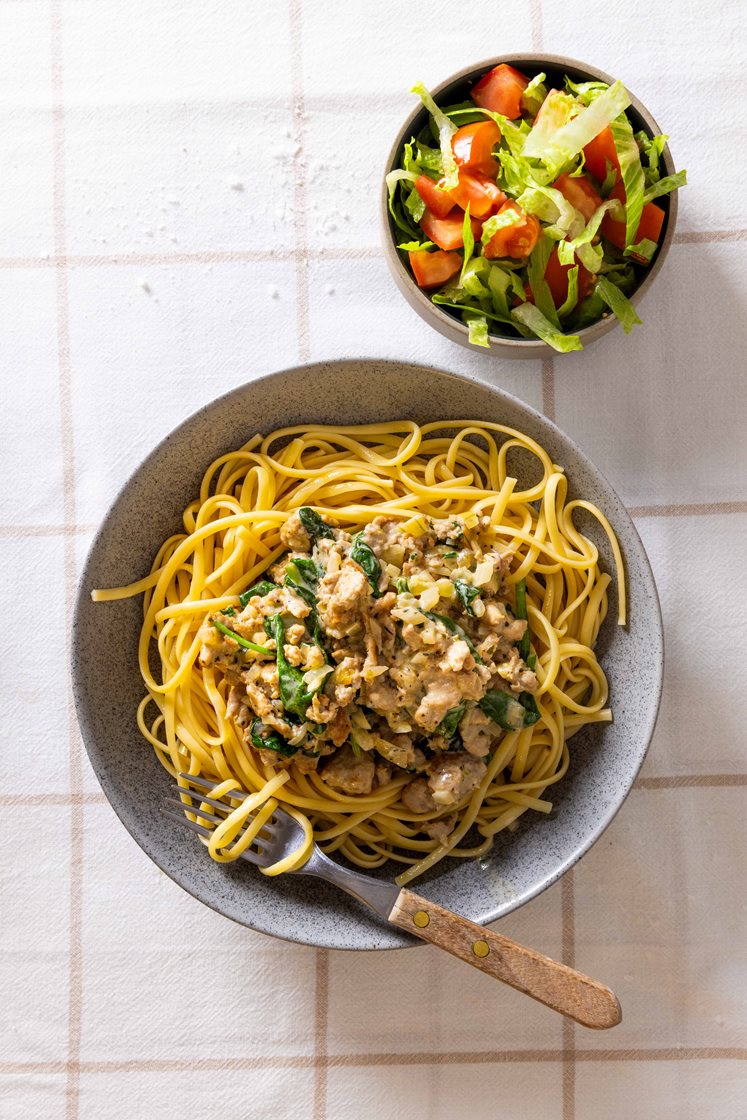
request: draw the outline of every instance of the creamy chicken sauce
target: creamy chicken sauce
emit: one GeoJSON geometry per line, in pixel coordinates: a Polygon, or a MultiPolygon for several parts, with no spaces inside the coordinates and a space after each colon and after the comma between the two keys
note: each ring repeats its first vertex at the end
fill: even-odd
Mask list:
{"type": "Polygon", "coordinates": [[[488,518],[399,519],[378,517],[354,537],[305,508],[289,516],[280,533],[287,552],[242,599],[242,607],[213,614],[201,629],[201,662],[219,668],[229,684],[227,715],[243,728],[244,740],[269,763],[317,772],[330,788],[352,796],[365,795],[403,775],[411,776],[400,795],[407,810],[437,817],[422,828],[437,839],[448,835],[457,817],[449,814],[480,784],[494,746],[506,732],[535,722],[537,682],[515,591],[504,582],[511,556],[499,550],[488,518]]]}

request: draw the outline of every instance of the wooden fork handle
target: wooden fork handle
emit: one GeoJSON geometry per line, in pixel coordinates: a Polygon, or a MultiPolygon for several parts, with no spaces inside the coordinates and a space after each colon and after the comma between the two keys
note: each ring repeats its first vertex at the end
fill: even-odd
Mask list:
{"type": "Polygon", "coordinates": [[[601,1029],[613,1027],[621,1021],[621,1009],[615,995],[609,988],[577,971],[468,920],[422,898],[407,889],[402,889],[389,916],[389,921],[404,930],[434,944],[475,967],[587,1027],[601,1029]]]}

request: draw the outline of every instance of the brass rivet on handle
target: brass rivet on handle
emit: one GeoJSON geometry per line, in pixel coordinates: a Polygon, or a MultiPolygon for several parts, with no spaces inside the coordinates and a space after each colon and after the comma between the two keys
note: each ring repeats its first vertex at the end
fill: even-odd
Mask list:
{"type": "Polygon", "coordinates": [[[423,928],[429,925],[430,921],[430,917],[428,913],[422,910],[418,910],[413,916],[413,921],[416,926],[420,928],[423,928]]]}
{"type": "Polygon", "coordinates": [[[472,945],[473,952],[477,957],[482,958],[486,957],[490,953],[490,948],[487,942],[483,940],[478,940],[472,945]]]}

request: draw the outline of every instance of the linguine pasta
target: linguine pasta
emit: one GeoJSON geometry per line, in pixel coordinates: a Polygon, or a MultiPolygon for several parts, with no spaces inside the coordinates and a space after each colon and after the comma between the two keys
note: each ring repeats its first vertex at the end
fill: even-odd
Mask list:
{"type": "Polygon", "coordinates": [[[610,720],[607,682],[593,649],[607,612],[610,575],[600,570],[598,550],[574,525],[573,514],[579,507],[596,517],[610,540],[618,580],[619,623],[625,623],[624,573],[616,537],[602,512],[586,500],[567,500],[567,477],[537,442],[515,430],[482,421],[454,420],[422,425],[407,421],[352,427],[302,426],[283,428],[216,459],[204,474],[199,495],[183,512],[183,531],[164,540],[149,575],[130,586],[93,591],[95,601],[108,601],[143,594],[144,619],[139,642],[139,664],[146,692],[136,714],[139,728],[171,775],[200,775],[214,783],[214,798],[239,790],[248,794],[205,841],[214,860],[235,860],[253,841],[278,804],[304,826],[303,847],[263,872],[272,876],[302,865],[315,841],[362,868],[375,868],[392,859],[403,867],[396,883],[407,884],[446,856],[482,858],[490,849],[496,835],[529,811],[549,813],[553,805],[547,794],[569,768],[568,740],[586,724],[610,720]],[[351,533],[379,518],[460,518],[467,524],[480,522],[496,548],[507,557],[505,583],[511,588],[523,581],[536,680],[537,721],[518,730],[497,729],[480,785],[456,805],[456,823],[447,837],[424,832],[434,813],[408,810],[401,795],[412,775],[401,773],[361,796],[332,789],[319,774],[253,749],[228,711],[228,683],[217,666],[200,661],[200,630],[209,618],[239,605],[239,595],[253,586],[285,552],[279,533],[293,511],[307,505],[351,533]],[[532,456],[536,481],[522,491],[508,464],[513,455],[532,456]]]}

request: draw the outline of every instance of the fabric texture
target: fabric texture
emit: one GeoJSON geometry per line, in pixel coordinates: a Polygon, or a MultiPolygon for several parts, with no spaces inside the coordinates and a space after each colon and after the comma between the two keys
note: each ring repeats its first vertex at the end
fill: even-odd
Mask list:
{"type": "Polygon", "coordinates": [[[5,579],[1,698],[3,843],[0,847],[0,1115],[3,1120],[133,1120],[211,1115],[237,1120],[391,1120],[407,1115],[478,1120],[744,1120],[747,1115],[747,801],[745,635],[747,628],[746,231],[739,207],[746,130],[734,98],[747,59],[742,2],[725,0],[715,8],[644,0],[486,5],[352,0],[188,0],[0,0],[0,155],[0,290],[3,390],[0,552],[5,579]],[[118,823],[88,766],[72,707],[67,650],[74,588],[93,532],[121,484],[156,442],[194,409],[247,379],[306,360],[351,355],[387,356],[433,363],[503,387],[554,418],[602,469],[629,506],[651,557],[663,605],[667,651],[665,691],[657,732],[640,779],[611,828],[572,873],[496,928],[605,980],[619,993],[625,1020],[615,1031],[593,1035],[431,948],[383,954],[328,952],[282,943],[233,925],[187,896],[151,864],[118,823]],[[618,328],[583,353],[518,363],[456,347],[434,332],[407,306],[390,280],[379,241],[379,186],[389,145],[414,100],[406,91],[419,78],[432,85],[475,60],[511,50],[568,53],[615,74],[648,106],[670,138],[676,165],[689,169],[674,244],[657,282],[639,305],[644,324],[627,337],[618,328]]]}

